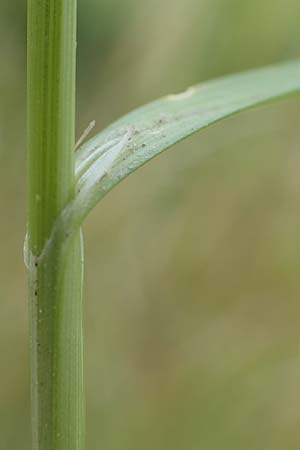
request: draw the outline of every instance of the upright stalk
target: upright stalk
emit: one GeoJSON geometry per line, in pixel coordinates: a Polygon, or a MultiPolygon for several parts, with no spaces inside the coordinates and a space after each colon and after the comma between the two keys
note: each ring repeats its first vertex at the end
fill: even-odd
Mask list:
{"type": "Polygon", "coordinates": [[[32,424],[34,450],[83,450],[84,432],[82,358],[82,250],[79,232],[70,237],[67,227],[53,240],[53,228],[60,220],[64,208],[75,196],[74,158],[75,138],[75,73],[76,51],[76,0],[28,0],[28,220],[27,261],[29,276],[31,330],[32,424]]]}

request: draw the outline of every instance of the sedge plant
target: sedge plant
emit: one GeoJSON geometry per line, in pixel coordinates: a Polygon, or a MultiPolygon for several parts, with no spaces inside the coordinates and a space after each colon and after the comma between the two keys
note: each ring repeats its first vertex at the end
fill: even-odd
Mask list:
{"type": "Polygon", "coordinates": [[[75,78],[76,56],[76,0],[28,0],[28,225],[25,247],[25,259],[29,276],[31,359],[32,432],[34,450],[84,450],[85,415],[84,411],[82,297],[83,264],[82,225],[88,214],[109,191],[131,173],[162,152],[190,135],[234,114],[300,92],[300,61],[295,61],[225,77],[192,87],[180,94],[167,96],[129,113],[75,149],[75,78]]]}

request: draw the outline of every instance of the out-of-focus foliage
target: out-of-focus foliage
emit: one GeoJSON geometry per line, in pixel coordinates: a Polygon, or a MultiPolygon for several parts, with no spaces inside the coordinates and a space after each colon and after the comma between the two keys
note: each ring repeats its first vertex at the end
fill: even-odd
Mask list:
{"type": "MultiPolygon", "coordinates": [[[[300,214],[299,100],[294,99],[231,119],[181,144],[131,177],[110,194],[90,217],[86,226],[86,285],[85,302],[88,450],[131,450],[137,448],[145,450],[267,450],[299,450],[300,396],[299,392],[300,360],[299,318],[300,214]]],[[[78,74],[78,134],[95,118],[98,130],[134,107],[159,96],[180,91],[189,85],[217,76],[299,56],[300,41],[299,26],[300,3],[295,0],[163,0],[79,0],[78,74]]],[[[25,29],[25,1],[0,3],[0,52],[1,56],[0,99],[1,244],[0,333],[1,364],[0,369],[0,450],[30,449],[29,409],[29,385],[26,284],[22,253],[25,224],[25,29]]]]}

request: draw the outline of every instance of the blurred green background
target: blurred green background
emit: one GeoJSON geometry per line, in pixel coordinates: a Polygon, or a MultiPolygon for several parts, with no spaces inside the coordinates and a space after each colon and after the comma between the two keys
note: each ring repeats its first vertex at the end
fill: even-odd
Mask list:
{"type": "MultiPolygon", "coordinates": [[[[110,193],[91,215],[85,227],[86,261],[85,302],[85,362],[87,401],[87,450],[300,450],[300,302],[300,151],[300,99],[291,99],[279,104],[248,112],[217,125],[179,145],[135,174],[110,193]]],[[[202,80],[299,56],[300,40],[299,26],[300,0],[79,0],[78,77],[78,136],[93,118],[100,129],[128,110],[164,94],[177,92],[202,80]]],[[[0,1],[0,202],[1,206],[0,313],[0,450],[30,450],[28,324],[25,272],[22,251],[25,228],[25,129],[26,1],[0,1]]]]}

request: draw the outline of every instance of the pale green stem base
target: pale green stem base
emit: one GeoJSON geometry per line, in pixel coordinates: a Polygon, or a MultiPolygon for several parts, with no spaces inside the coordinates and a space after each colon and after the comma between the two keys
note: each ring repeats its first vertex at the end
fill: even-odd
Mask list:
{"type": "Polygon", "coordinates": [[[33,450],[82,450],[84,446],[84,402],[82,364],[82,281],[83,261],[81,236],[77,235],[66,245],[61,246],[41,260],[32,257],[29,266],[30,278],[31,336],[32,366],[32,406],[33,450]]]}

